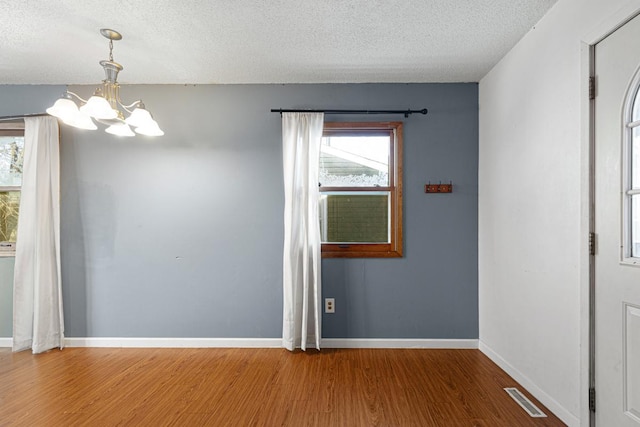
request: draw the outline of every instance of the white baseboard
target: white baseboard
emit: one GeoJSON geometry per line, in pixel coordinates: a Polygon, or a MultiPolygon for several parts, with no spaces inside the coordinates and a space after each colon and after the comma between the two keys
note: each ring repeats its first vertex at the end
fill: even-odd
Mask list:
{"type": "Polygon", "coordinates": [[[323,348],[368,348],[411,349],[478,349],[478,340],[474,339],[354,339],[332,338],[325,338],[321,343],[323,348]]]}
{"type": "Polygon", "coordinates": [[[282,338],[114,338],[92,337],[90,338],[65,338],[65,346],[70,347],[111,347],[134,348],[278,348],[282,346],[282,338]]]}
{"type": "Polygon", "coordinates": [[[544,405],[565,423],[569,426],[580,426],[580,419],[568,411],[554,399],[541,389],[525,375],[509,363],[484,343],[479,341],[478,349],[488,357],[544,405]]]}
{"type": "MultiPolygon", "coordinates": [[[[114,338],[100,338],[65,338],[65,347],[100,347],[165,348],[282,348],[282,338],[114,338]]],[[[329,339],[322,339],[322,348],[364,348],[433,349],[478,349],[478,340],[472,339],[329,339]]]]}
{"type": "MultiPolygon", "coordinates": [[[[129,338],[107,337],[90,337],[88,338],[65,338],[65,347],[103,347],[126,348],[278,348],[282,347],[282,338],[129,338]]],[[[322,340],[322,348],[367,348],[410,349],[477,349],[479,345],[477,339],[359,339],[337,338],[327,338],[322,340]]],[[[12,338],[0,338],[0,347],[12,347],[12,338]]]]}
{"type": "MultiPolygon", "coordinates": [[[[126,348],[278,348],[282,347],[282,338],[270,338],[266,339],[258,338],[134,338],[90,337],[88,338],[64,338],[64,347],[126,348]]],[[[12,338],[0,338],[0,348],[5,347],[12,348],[12,338]]]]}

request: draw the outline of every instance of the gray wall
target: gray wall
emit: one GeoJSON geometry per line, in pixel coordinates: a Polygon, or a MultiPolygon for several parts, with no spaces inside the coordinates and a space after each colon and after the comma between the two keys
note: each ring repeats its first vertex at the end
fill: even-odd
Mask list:
{"type": "Polygon", "coordinates": [[[14,267],[14,257],[2,257],[0,260],[0,337],[10,337],[12,334],[12,290],[14,267]]]}
{"type": "MultiPolygon", "coordinates": [[[[67,337],[280,337],[282,320],[281,263],[283,206],[280,117],[269,108],[331,108],[382,109],[429,108],[429,116],[329,116],[329,120],[404,120],[404,213],[405,257],[401,259],[323,260],[323,294],[336,298],[336,314],[324,315],[324,336],[370,338],[478,338],[477,245],[478,84],[355,84],[351,85],[282,85],[124,86],[121,96],[126,100],[141,97],[167,134],[161,138],[118,139],[100,131],[81,131],[63,127],[61,144],[62,178],[62,259],[67,337]],[[454,181],[453,195],[424,195],[423,186],[428,181],[454,181]]],[[[52,100],[28,87],[0,87],[0,100],[11,90],[40,102],[32,111],[42,111],[52,100]]],[[[74,91],[89,97],[92,87],[72,87],[74,91]]]]}

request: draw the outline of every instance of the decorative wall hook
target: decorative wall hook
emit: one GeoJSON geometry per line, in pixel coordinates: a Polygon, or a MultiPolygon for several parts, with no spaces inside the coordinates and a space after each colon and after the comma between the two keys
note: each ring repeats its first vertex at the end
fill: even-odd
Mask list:
{"type": "Polygon", "coordinates": [[[432,184],[431,184],[430,180],[429,183],[425,185],[425,193],[452,193],[453,187],[452,182],[451,180],[449,184],[443,184],[440,180],[438,184],[432,184]]]}

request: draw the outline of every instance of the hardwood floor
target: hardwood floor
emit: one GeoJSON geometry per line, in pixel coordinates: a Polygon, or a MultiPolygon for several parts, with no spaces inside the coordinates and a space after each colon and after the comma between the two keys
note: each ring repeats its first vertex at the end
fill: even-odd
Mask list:
{"type": "Polygon", "coordinates": [[[68,348],[34,356],[28,352],[12,353],[7,349],[0,349],[0,426],[11,426],[346,426],[559,426],[565,425],[478,350],[449,350],[325,349],[320,352],[294,353],[279,349],[150,349],[68,348]],[[506,394],[503,387],[518,387],[549,417],[532,418],[506,394]]]}

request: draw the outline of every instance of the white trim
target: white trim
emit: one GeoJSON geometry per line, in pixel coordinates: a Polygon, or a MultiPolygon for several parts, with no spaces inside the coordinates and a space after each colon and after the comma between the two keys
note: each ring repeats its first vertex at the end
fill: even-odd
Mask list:
{"type": "Polygon", "coordinates": [[[581,180],[580,223],[580,248],[579,252],[580,266],[580,292],[580,365],[579,414],[582,426],[586,427],[590,425],[591,412],[589,408],[590,366],[590,299],[592,258],[589,252],[589,233],[595,230],[595,225],[593,211],[594,187],[592,183],[595,146],[593,142],[594,135],[592,127],[595,106],[595,102],[589,99],[589,85],[590,77],[595,75],[594,46],[583,42],[581,46],[581,87],[580,96],[581,118],[581,180]]]}
{"type": "MultiPolygon", "coordinates": [[[[65,347],[101,347],[146,348],[282,348],[282,338],[132,338],[102,337],[91,337],[89,338],[65,338],[65,347]]],[[[478,349],[478,339],[358,339],[328,338],[322,340],[322,348],[370,348],[393,349],[478,349]]],[[[9,341],[7,346],[11,346],[11,338],[5,338],[9,341]]]]}
{"type": "Polygon", "coordinates": [[[322,348],[370,348],[401,349],[478,349],[478,339],[360,339],[326,338],[322,340],[322,348]]]}
{"type": "Polygon", "coordinates": [[[282,338],[127,338],[105,337],[90,337],[88,338],[65,338],[65,346],[70,347],[110,347],[133,348],[277,348],[282,347],[282,338]]]}
{"type": "Polygon", "coordinates": [[[515,380],[525,389],[530,393],[559,418],[565,423],[570,426],[580,426],[580,420],[540,388],[527,377],[480,340],[478,349],[488,357],[515,380]]]}
{"type": "Polygon", "coordinates": [[[581,38],[583,42],[589,45],[594,45],[603,40],[625,24],[634,17],[640,13],[640,7],[637,1],[629,1],[621,7],[615,12],[608,16],[602,21],[595,26],[581,38]]]}
{"type": "Polygon", "coordinates": [[[0,348],[12,348],[12,338],[4,338],[0,337],[0,348]]]}

